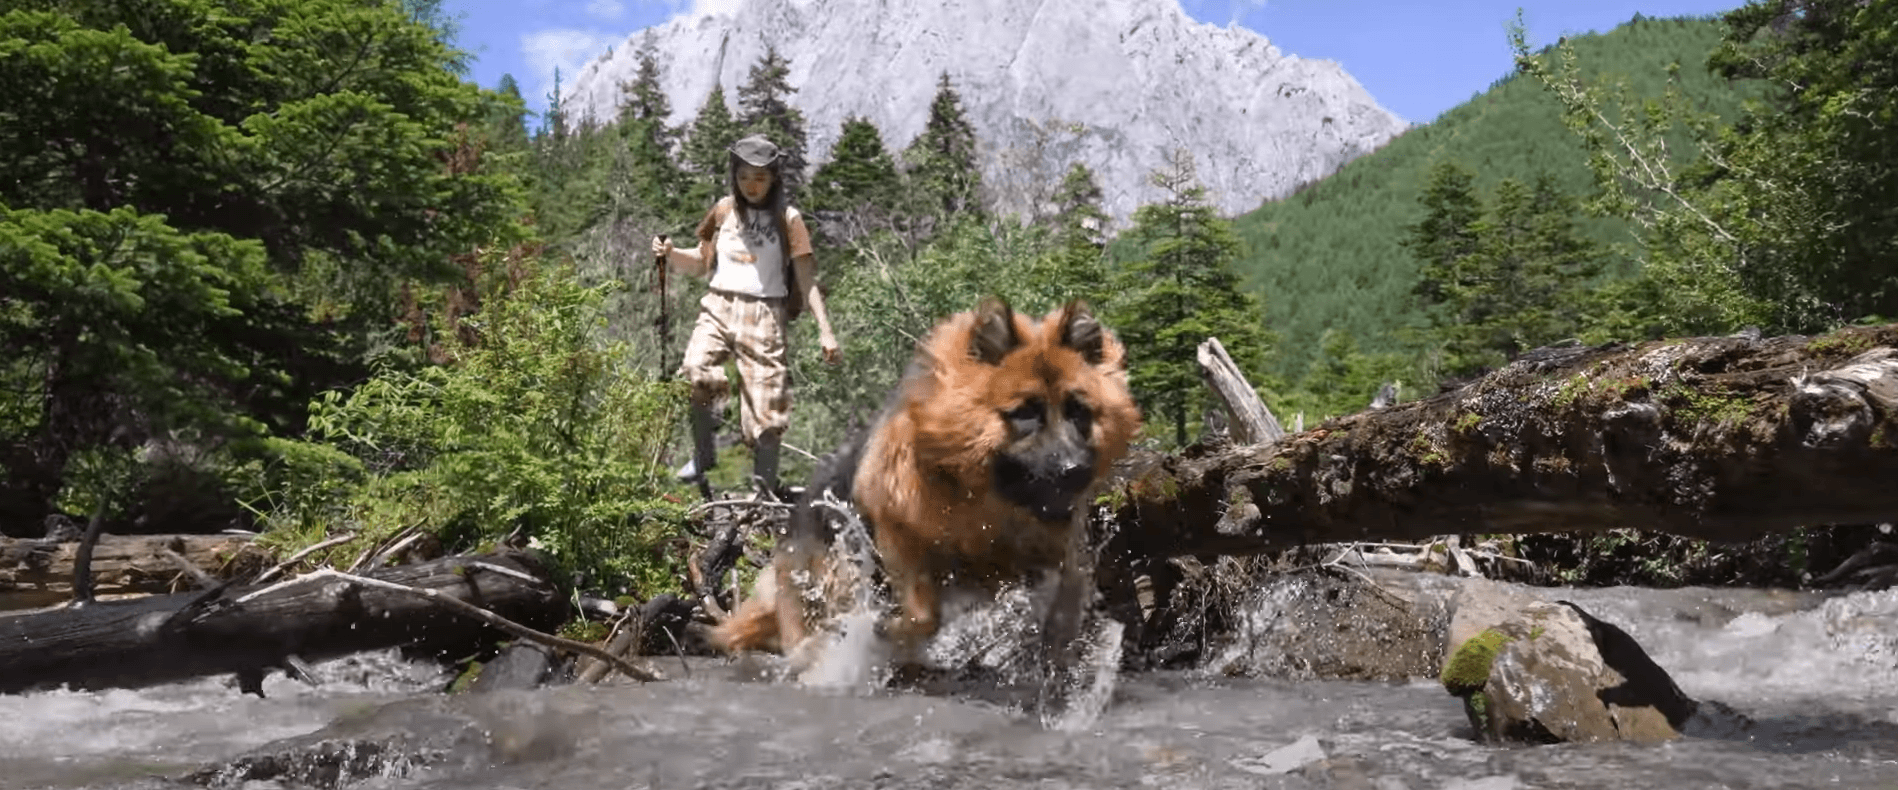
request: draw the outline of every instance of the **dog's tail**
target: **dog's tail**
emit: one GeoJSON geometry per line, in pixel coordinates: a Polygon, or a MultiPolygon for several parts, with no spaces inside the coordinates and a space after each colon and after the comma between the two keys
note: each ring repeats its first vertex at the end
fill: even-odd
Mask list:
{"type": "Polygon", "coordinates": [[[752,596],[738,605],[733,613],[707,633],[707,639],[714,646],[726,652],[758,650],[774,651],[779,649],[779,634],[776,574],[768,569],[759,575],[752,596]]]}

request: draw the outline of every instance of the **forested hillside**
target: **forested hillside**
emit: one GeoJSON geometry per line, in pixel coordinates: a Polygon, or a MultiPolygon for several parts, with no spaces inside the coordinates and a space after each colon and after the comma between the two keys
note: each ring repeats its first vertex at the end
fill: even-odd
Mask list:
{"type": "MultiPolygon", "coordinates": [[[[1563,124],[1561,105],[1534,80],[1511,75],[1429,123],[1412,129],[1377,152],[1355,160],[1333,176],[1234,220],[1245,247],[1237,265],[1266,304],[1268,326],[1281,340],[1271,364],[1274,374],[1297,383],[1314,364],[1345,364],[1325,350],[1327,332],[1350,335],[1328,339],[1334,351],[1355,347],[1364,352],[1414,352],[1422,348],[1407,331],[1423,328],[1427,317],[1411,295],[1420,271],[1414,258],[1400,243],[1408,226],[1425,214],[1419,202],[1435,165],[1450,161],[1471,170],[1478,195],[1489,195],[1504,177],[1529,182],[1546,173],[1564,193],[1580,197],[1593,190],[1583,142],[1563,124]]],[[[1712,18],[1637,19],[1610,32],[1569,39],[1583,71],[1593,80],[1623,79],[1635,95],[1658,96],[1666,89],[1669,63],[1680,62],[1679,85],[1685,96],[1710,111],[1732,118],[1740,106],[1740,92],[1705,67],[1706,59],[1721,39],[1723,26],[1712,18]]],[[[1599,243],[1629,242],[1630,222],[1625,218],[1578,218],[1578,231],[1599,243]]],[[[1611,274],[1627,272],[1625,254],[1607,267],[1611,274]]],[[[1402,376],[1403,364],[1386,360],[1381,369],[1402,376]]],[[[1428,388],[1415,371],[1404,377],[1428,388]]]]}

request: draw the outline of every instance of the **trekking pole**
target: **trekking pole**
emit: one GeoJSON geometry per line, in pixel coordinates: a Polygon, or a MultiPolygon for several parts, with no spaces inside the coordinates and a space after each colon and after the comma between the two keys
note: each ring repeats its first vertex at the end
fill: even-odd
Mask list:
{"type": "MultiPolygon", "coordinates": [[[[667,362],[669,343],[669,303],[667,287],[669,265],[666,254],[658,254],[656,258],[659,309],[656,324],[659,342],[660,381],[669,381],[673,372],[667,362]]],[[[669,242],[669,236],[661,233],[657,238],[663,243],[669,242]]]]}

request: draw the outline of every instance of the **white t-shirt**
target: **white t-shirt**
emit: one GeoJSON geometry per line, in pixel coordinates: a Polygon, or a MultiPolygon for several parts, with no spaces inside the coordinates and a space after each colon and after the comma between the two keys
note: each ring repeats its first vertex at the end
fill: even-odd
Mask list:
{"type": "MultiPolygon", "coordinates": [[[[788,292],[785,263],[778,237],[778,229],[767,211],[741,211],[730,205],[730,198],[726,198],[727,211],[713,238],[713,248],[717,257],[717,264],[709,284],[715,290],[766,298],[785,297],[788,292]]],[[[786,223],[790,232],[790,250],[793,257],[811,253],[811,241],[799,211],[787,206],[786,223]]]]}

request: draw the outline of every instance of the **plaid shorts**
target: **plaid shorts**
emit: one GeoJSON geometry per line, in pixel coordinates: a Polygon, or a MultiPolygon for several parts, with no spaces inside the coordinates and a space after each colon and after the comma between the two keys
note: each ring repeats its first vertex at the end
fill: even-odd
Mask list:
{"type": "Polygon", "coordinates": [[[723,364],[734,359],[741,378],[741,424],[745,442],[749,445],[764,431],[783,432],[787,426],[791,402],[788,374],[784,300],[768,299],[710,290],[700,301],[700,310],[682,359],[680,373],[691,383],[693,403],[708,407],[727,394],[730,388],[723,364]]]}

